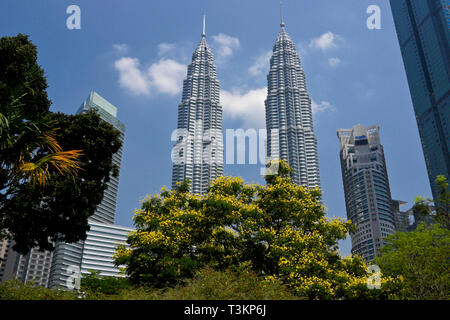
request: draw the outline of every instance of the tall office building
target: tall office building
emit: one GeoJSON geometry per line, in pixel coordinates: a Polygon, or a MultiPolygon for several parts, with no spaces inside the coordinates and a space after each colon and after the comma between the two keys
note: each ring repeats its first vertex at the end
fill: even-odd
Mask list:
{"type": "Polygon", "coordinates": [[[450,17],[449,12],[450,0],[391,0],[390,2],[398,37],[415,113],[432,191],[435,202],[438,198],[438,190],[435,180],[437,175],[443,175],[450,179],[450,157],[449,153],[450,145],[450,17]]]}
{"type": "Polygon", "coordinates": [[[1,239],[0,242],[0,283],[11,279],[15,277],[15,267],[18,254],[12,249],[13,244],[14,244],[12,240],[6,239],[1,239]]]}
{"type": "Polygon", "coordinates": [[[52,252],[48,251],[40,251],[35,248],[31,249],[29,253],[25,255],[20,254],[11,248],[13,247],[15,241],[5,239],[0,241],[0,283],[15,278],[24,283],[31,282],[36,285],[47,287],[50,273],[50,267],[52,259],[52,252]]]}
{"type": "Polygon", "coordinates": [[[172,188],[176,187],[176,183],[188,179],[190,180],[190,191],[197,194],[205,193],[213,180],[223,175],[223,148],[222,125],[223,110],[219,103],[219,94],[220,88],[213,56],[206,40],[205,25],[205,18],[203,18],[203,31],[200,42],[192,56],[192,61],[187,70],[187,77],[183,83],[182,101],[178,108],[178,118],[176,136],[171,138],[176,141],[172,153],[173,166],[172,179],[172,188]]]}
{"type": "MultiPolygon", "coordinates": [[[[12,249],[13,242],[9,240],[0,240],[0,282],[15,278],[25,283],[29,281],[41,286],[56,286],[67,287],[68,279],[74,278],[74,274],[78,269],[81,276],[92,270],[100,271],[102,276],[119,276],[119,268],[113,265],[113,254],[117,244],[124,244],[128,233],[132,229],[114,225],[119,178],[112,176],[104,193],[104,198],[88,221],[91,230],[87,234],[87,240],[74,243],[57,242],[53,252],[47,251],[41,252],[34,248],[26,255],[21,255],[12,249]]],[[[94,108],[103,120],[111,124],[121,132],[120,138],[123,142],[125,127],[117,118],[117,108],[95,92],[91,92],[89,96],[79,108],[78,113],[86,112],[94,108]]],[[[113,157],[112,161],[120,168],[122,156],[122,147],[113,157]]]]}
{"type": "Polygon", "coordinates": [[[442,4],[442,6],[444,13],[445,21],[446,21],[449,28],[450,28],[450,0],[440,0],[442,4]]]}
{"type": "Polygon", "coordinates": [[[113,256],[118,245],[127,245],[126,241],[129,233],[133,229],[116,225],[100,223],[89,220],[90,231],[88,231],[86,240],[75,244],[62,244],[63,250],[55,251],[51,270],[50,287],[57,286],[70,289],[74,279],[89,274],[91,270],[100,272],[98,276],[122,276],[120,273],[120,267],[114,264],[113,256]]]}
{"type": "Polygon", "coordinates": [[[395,230],[398,231],[402,232],[406,232],[410,231],[411,228],[410,213],[409,211],[401,211],[401,206],[407,203],[407,202],[396,200],[392,200],[393,206],[393,210],[395,221],[395,230]]]}
{"type": "MultiPolygon", "coordinates": [[[[81,267],[86,251],[86,240],[75,243],[66,243],[60,242],[55,244],[50,272],[49,286],[66,286],[67,280],[73,276],[74,270],[81,267]]],[[[111,175],[110,180],[104,193],[103,199],[92,216],[89,219],[89,224],[92,230],[94,223],[108,224],[112,228],[121,228],[114,225],[119,182],[119,174],[116,178],[111,175]]],[[[95,92],[91,92],[88,97],[82,104],[77,113],[87,112],[92,109],[96,110],[100,116],[102,120],[107,122],[121,132],[120,138],[123,144],[125,129],[124,123],[117,119],[117,108],[105,99],[95,92]]],[[[113,156],[112,162],[120,169],[122,157],[123,145],[113,156]]],[[[100,264],[102,259],[104,259],[98,256],[100,264]]]]}
{"type": "MultiPolygon", "coordinates": [[[[87,112],[92,109],[96,110],[102,119],[111,125],[120,132],[120,139],[122,143],[122,147],[113,156],[112,161],[118,168],[120,172],[122,158],[125,127],[121,121],[117,119],[117,108],[105,99],[95,92],[91,92],[88,98],[81,105],[77,113],[82,113],[87,112]]],[[[115,177],[110,175],[110,180],[107,184],[107,189],[105,190],[103,200],[98,206],[94,214],[89,218],[93,221],[104,223],[114,223],[119,184],[119,174],[115,177]]]]}
{"type": "Polygon", "coordinates": [[[267,155],[268,159],[280,158],[288,162],[294,171],[292,177],[295,184],[311,187],[320,187],[320,181],[317,142],[313,127],[311,100],[307,92],[305,74],[301,66],[300,59],[293,42],[286,31],[284,20],[282,19],[280,32],[273,47],[273,52],[270,62],[270,70],[267,77],[268,85],[268,93],[265,105],[267,136],[267,155]]]}
{"type": "Polygon", "coordinates": [[[395,232],[395,219],[383,147],[380,142],[379,126],[364,127],[359,124],[350,129],[339,129],[337,132],[340,143],[340,157],[346,205],[347,216],[357,227],[355,232],[351,233],[352,253],[360,255],[367,262],[372,261],[383,244],[383,238],[395,232]]]}

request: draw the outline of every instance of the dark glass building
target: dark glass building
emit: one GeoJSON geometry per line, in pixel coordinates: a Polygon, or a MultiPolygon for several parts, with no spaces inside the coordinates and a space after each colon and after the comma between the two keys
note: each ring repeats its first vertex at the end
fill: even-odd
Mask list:
{"type": "Polygon", "coordinates": [[[433,196],[437,200],[438,192],[435,180],[437,175],[445,175],[449,180],[450,172],[450,69],[450,0],[390,0],[391,7],[396,28],[409,86],[417,122],[433,196]]]}
{"type": "Polygon", "coordinates": [[[390,189],[383,146],[380,141],[379,126],[365,127],[359,124],[350,129],[339,129],[337,132],[340,144],[340,158],[344,189],[347,217],[356,227],[354,231],[350,233],[352,244],[352,254],[357,254],[367,262],[373,261],[376,255],[380,254],[380,249],[385,243],[384,238],[396,231],[396,221],[390,189]]]}

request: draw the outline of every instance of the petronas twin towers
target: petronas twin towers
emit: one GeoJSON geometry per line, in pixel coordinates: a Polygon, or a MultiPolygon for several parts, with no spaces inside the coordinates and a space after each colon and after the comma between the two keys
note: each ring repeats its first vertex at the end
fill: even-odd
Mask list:
{"type": "Polygon", "coordinates": [[[190,191],[197,194],[205,193],[211,182],[223,174],[224,162],[223,164],[224,152],[222,137],[222,124],[223,112],[219,102],[219,94],[220,88],[212,53],[206,42],[205,25],[204,17],[202,38],[192,57],[192,63],[188,66],[187,77],[183,83],[182,101],[178,108],[178,118],[176,142],[172,154],[173,163],[172,187],[176,187],[176,183],[189,178],[191,184],[190,191]]]}
{"type": "MultiPolygon", "coordinates": [[[[183,83],[182,101],[178,108],[178,120],[176,137],[172,137],[176,142],[172,152],[173,168],[172,187],[186,179],[190,179],[190,191],[199,194],[205,193],[213,180],[223,175],[224,165],[224,153],[222,133],[222,123],[223,113],[219,98],[220,88],[212,53],[206,42],[205,21],[204,19],[202,38],[192,57],[192,63],[188,66],[187,77],[183,83]]],[[[270,70],[268,76],[268,92],[265,104],[267,135],[267,159],[280,158],[287,161],[293,169],[292,179],[296,184],[308,187],[320,187],[320,182],[317,143],[313,128],[311,100],[306,89],[305,76],[294,44],[286,31],[285,23],[282,19],[280,32],[275,43],[270,63],[270,70]]]]}
{"type": "Polygon", "coordinates": [[[267,135],[267,153],[269,157],[285,159],[293,169],[293,180],[296,184],[311,187],[320,187],[320,182],[317,143],[313,128],[311,100],[306,89],[305,75],[293,42],[286,31],[285,24],[282,19],[281,30],[276,40],[270,62],[270,70],[267,78],[268,82],[268,95],[265,103],[267,135]],[[278,138],[273,139],[271,133],[274,129],[278,131],[278,138]]]}

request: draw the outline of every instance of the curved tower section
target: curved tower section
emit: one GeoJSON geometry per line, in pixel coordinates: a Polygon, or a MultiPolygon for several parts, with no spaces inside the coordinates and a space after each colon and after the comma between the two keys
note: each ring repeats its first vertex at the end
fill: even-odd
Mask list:
{"type": "Polygon", "coordinates": [[[176,135],[171,138],[176,142],[172,152],[173,167],[172,182],[172,189],[178,183],[189,178],[190,184],[190,191],[197,194],[205,193],[213,180],[223,175],[223,148],[222,125],[223,112],[219,102],[219,95],[220,87],[213,55],[207,44],[204,23],[201,41],[192,56],[192,61],[187,70],[187,76],[183,83],[182,101],[178,108],[178,119],[176,135]]]}
{"type": "Polygon", "coordinates": [[[292,178],[296,184],[308,187],[320,187],[320,179],[317,146],[317,142],[313,127],[311,100],[307,91],[304,71],[301,66],[300,59],[293,42],[286,30],[283,19],[280,32],[276,40],[270,62],[270,70],[267,77],[268,85],[268,94],[265,104],[267,135],[267,155],[269,159],[280,158],[288,162],[293,170],[292,178]]]}

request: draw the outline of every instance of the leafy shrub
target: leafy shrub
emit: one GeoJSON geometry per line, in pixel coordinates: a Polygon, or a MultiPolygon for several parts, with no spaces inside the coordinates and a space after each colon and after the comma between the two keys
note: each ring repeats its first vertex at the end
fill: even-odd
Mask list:
{"type": "Polygon", "coordinates": [[[290,300],[297,299],[281,281],[277,280],[268,280],[257,276],[253,271],[243,270],[231,271],[233,270],[219,271],[210,268],[206,268],[197,272],[194,278],[186,281],[186,283],[167,290],[161,294],[161,299],[190,300],[284,300],[290,300]]]}
{"type": "Polygon", "coordinates": [[[125,279],[110,279],[113,277],[100,278],[97,273],[93,273],[82,280],[82,286],[80,292],[52,288],[50,289],[34,286],[30,282],[24,285],[17,279],[8,281],[0,285],[0,300],[7,300],[256,300],[289,300],[298,299],[278,280],[266,280],[261,277],[257,277],[254,272],[245,269],[237,270],[216,271],[210,268],[205,268],[198,271],[194,278],[190,279],[171,288],[158,289],[149,287],[138,287],[129,285],[125,279]]]}
{"type": "Polygon", "coordinates": [[[78,293],[60,289],[50,289],[39,286],[35,286],[32,282],[28,282],[25,284],[16,279],[12,279],[0,284],[0,300],[71,300],[78,299],[78,293]]]}
{"type": "Polygon", "coordinates": [[[127,278],[115,277],[101,277],[99,271],[90,271],[90,274],[83,276],[81,280],[81,291],[86,292],[92,294],[98,293],[103,294],[116,294],[120,290],[131,288],[131,284],[127,278]]]}

